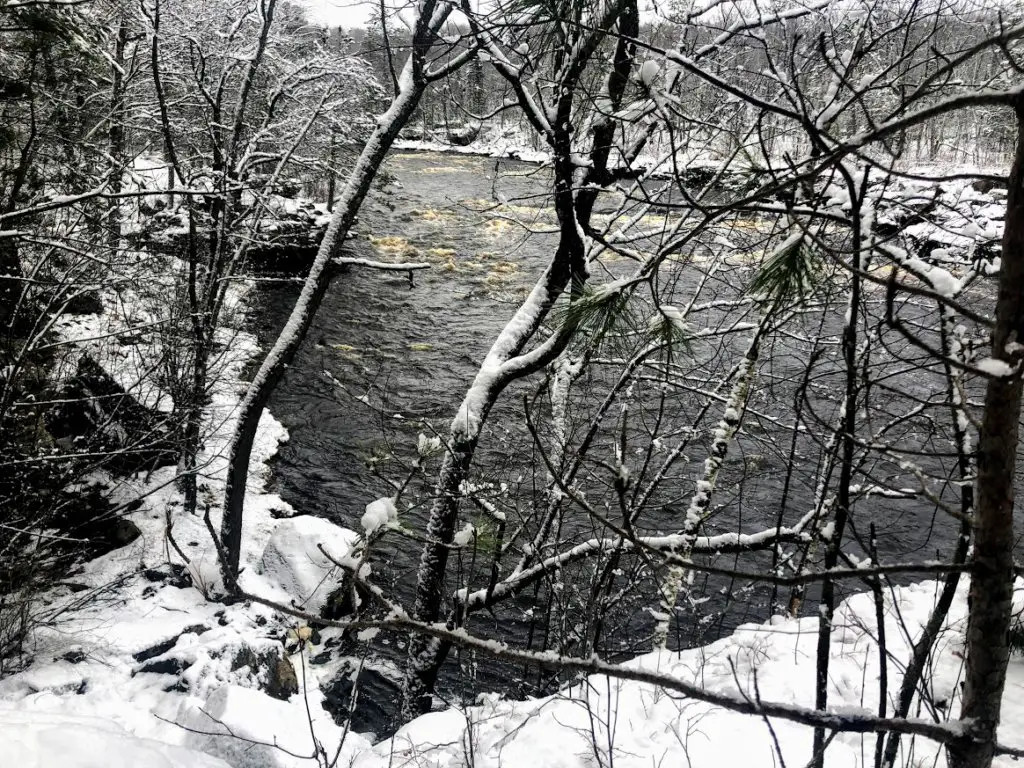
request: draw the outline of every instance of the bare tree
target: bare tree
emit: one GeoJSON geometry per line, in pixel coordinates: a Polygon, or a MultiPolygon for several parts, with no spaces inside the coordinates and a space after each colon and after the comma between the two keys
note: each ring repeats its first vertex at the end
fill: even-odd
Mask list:
{"type": "Polygon", "coordinates": [[[331,220],[289,320],[255,376],[241,405],[238,424],[232,443],[221,529],[221,535],[226,556],[225,579],[229,585],[238,573],[244,517],[245,489],[253,440],[265,405],[302,341],[329,286],[331,277],[330,264],[347,236],[379,168],[401,129],[412,115],[428,83],[442,78],[469,58],[469,53],[432,64],[430,57],[438,34],[450,11],[449,7],[431,0],[424,0],[417,8],[410,51],[398,80],[399,89],[385,113],[379,117],[336,202],[331,220]]]}

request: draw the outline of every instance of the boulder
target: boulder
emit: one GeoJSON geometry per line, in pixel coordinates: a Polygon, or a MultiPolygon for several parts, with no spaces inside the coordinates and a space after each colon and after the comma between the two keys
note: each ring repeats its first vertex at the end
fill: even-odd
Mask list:
{"type": "Polygon", "coordinates": [[[349,719],[353,690],[357,695],[356,706],[351,713],[350,728],[358,733],[374,732],[378,733],[391,731],[400,724],[397,719],[401,703],[401,684],[389,678],[370,665],[362,666],[358,671],[346,661],[332,680],[320,685],[324,695],[323,706],[340,726],[349,719]]]}
{"type": "Polygon", "coordinates": [[[259,566],[260,572],[271,585],[284,591],[296,605],[311,613],[318,614],[342,580],[343,574],[320,549],[321,545],[335,561],[348,557],[352,547],[359,539],[358,534],[313,516],[298,516],[280,521],[274,530],[263,552],[259,566]]]}
{"type": "Polygon", "coordinates": [[[244,647],[238,651],[232,661],[231,670],[236,671],[246,666],[261,683],[266,693],[275,699],[286,701],[293,695],[299,692],[298,679],[293,665],[280,648],[271,648],[258,651],[249,647],[244,647]]]}
{"type": "Polygon", "coordinates": [[[104,484],[93,484],[83,487],[64,488],[54,495],[55,510],[46,517],[48,525],[63,535],[48,543],[48,551],[52,557],[52,565],[55,577],[62,579],[72,573],[77,565],[129,545],[142,535],[136,523],[123,515],[136,511],[142,502],[129,504],[127,508],[116,507],[110,499],[111,490],[104,484]]]}
{"type": "Polygon", "coordinates": [[[449,143],[456,146],[468,146],[478,138],[480,132],[480,128],[479,124],[467,124],[467,125],[447,131],[446,136],[449,143]]]}
{"type": "Polygon", "coordinates": [[[989,193],[996,189],[1005,190],[1007,187],[1006,181],[989,178],[981,178],[971,182],[970,186],[976,191],[983,194],[989,193]]]}

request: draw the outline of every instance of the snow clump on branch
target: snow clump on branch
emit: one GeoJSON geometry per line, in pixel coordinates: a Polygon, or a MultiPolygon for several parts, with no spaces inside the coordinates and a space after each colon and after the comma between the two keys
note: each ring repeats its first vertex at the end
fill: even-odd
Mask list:
{"type": "Polygon", "coordinates": [[[392,498],[381,498],[372,502],[365,507],[365,511],[361,518],[361,524],[363,529],[368,536],[373,534],[381,528],[397,521],[398,517],[397,509],[392,498]]]}

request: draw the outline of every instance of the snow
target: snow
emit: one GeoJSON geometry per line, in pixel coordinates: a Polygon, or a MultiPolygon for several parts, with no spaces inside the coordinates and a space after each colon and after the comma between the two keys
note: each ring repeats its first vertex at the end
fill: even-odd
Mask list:
{"type": "MultiPolygon", "coordinates": [[[[129,589],[123,601],[86,610],[58,631],[42,632],[37,639],[37,663],[0,683],[0,737],[18,766],[201,768],[312,768],[313,732],[330,756],[344,737],[339,764],[363,768],[394,766],[453,768],[470,763],[481,768],[526,764],[538,768],[581,768],[594,765],[595,753],[625,767],[653,765],[770,767],[776,765],[775,737],[788,765],[806,765],[811,751],[811,730],[780,720],[766,721],[668,694],[651,686],[592,674],[584,683],[547,698],[510,701],[494,695],[481,696],[475,704],[419,717],[377,745],[328,721],[316,683],[308,683],[309,716],[302,693],[284,703],[256,689],[244,669],[231,673],[222,660],[242,645],[273,646],[253,620],[260,606],[228,607],[228,626],[219,626],[216,615],[224,606],[205,602],[195,589],[165,587],[147,599],[129,589]],[[163,639],[178,639],[162,657],[192,662],[184,676],[186,691],[174,691],[167,675],[140,673],[130,655],[163,639]],[[81,650],[86,660],[74,665],[61,658],[71,647],[81,650]],[[181,633],[183,626],[199,622],[211,628],[181,633]]],[[[732,635],[710,645],[680,652],[658,651],[633,659],[627,666],[668,674],[722,693],[752,692],[755,680],[761,699],[810,706],[814,699],[814,653],[818,619],[775,617],[767,623],[742,625],[732,635]]],[[[872,595],[863,592],[837,606],[832,637],[830,708],[835,712],[873,711],[877,703],[878,660],[872,595]]],[[[894,588],[886,597],[890,693],[894,697],[910,642],[926,621],[939,587],[934,581],[894,588]]],[[[966,578],[933,657],[931,686],[937,698],[957,698],[966,610],[966,578]]],[[[1012,744],[1024,727],[1024,663],[1014,660],[1010,665],[1003,719],[1003,740],[1012,744]]],[[[841,735],[828,750],[829,766],[862,766],[874,737],[841,735]]],[[[312,530],[301,517],[279,522],[269,537],[298,541],[312,530]]],[[[945,765],[939,748],[919,739],[913,757],[945,765]]],[[[997,760],[997,768],[1010,768],[1009,760],[997,760]]]]}
{"type": "Polygon", "coordinates": [[[300,516],[281,521],[274,530],[263,552],[259,566],[266,588],[254,590],[266,597],[276,597],[272,590],[284,592],[285,602],[292,602],[315,614],[322,608],[331,591],[337,588],[341,574],[337,573],[338,568],[331,560],[344,561],[359,538],[357,534],[321,518],[310,516],[300,516]]]}
{"type": "Polygon", "coordinates": [[[455,146],[442,139],[427,138],[416,140],[400,140],[395,142],[396,149],[420,151],[433,151],[486,156],[501,158],[512,158],[532,163],[545,163],[550,161],[550,152],[544,149],[536,149],[530,135],[522,129],[514,127],[506,128],[485,125],[476,139],[466,146],[455,146]]]}
{"type": "Polygon", "coordinates": [[[657,61],[653,60],[647,60],[640,66],[639,77],[640,81],[646,88],[650,88],[660,73],[661,67],[657,61]]]}
{"type": "Polygon", "coordinates": [[[961,290],[961,281],[957,279],[947,270],[939,266],[930,264],[918,258],[908,258],[902,262],[904,266],[925,279],[938,293],[947,298],[954,298],[961,290]]]}
{"type": "Polygon", "coordinates": [[[550,275],[550,266],[536,283],[530,293],[498,335],[487,354],[451,425],[451,434],[463,442],[475,438],[481,428],[486,411],[491,405],[490,401],[503,376],[503,366],[515,363],[517,350],[530,338],[544,314],[548,291],[547,285],[550,275]]]}
{"type": "Polygon", "coordinates": [[[229,764],[211,755],[198,751],[132,735],[109,719],[22,711],[0,703],[0,740],[3,744],[3,764],[20,768],[156,768],[231,768],[229,764]]]}
{"type": "Polygon", "coordinates": [[[370,535],[382,528],[397,521],[398,515],[393,499],[389,498],[380,498],[367,505],[361,519],[361,525],[366,534],[370,535]]]}
{"type": "Polygon", "coordinates": [[[420,457],[427,457],[440,451],[442,444],[441,438],[437,436],[428,437],[422,432],[418,434],[417,443],[417,452],[420,457]]]}
{"type": "Polygon", "coordinates": [[[991,357],[988,357],[975,361],[974,366],[986,375],[997,378],[1004,378],[1012,375],[1016,369],[1004,361],[991,357]]]}
{"type": "MultiPolygon", "coordinates": [[[[205,596],[222,591],[218,562],[203,515],[184,515],[173,466],[123,479],[113,492],[114,503],[142,499],[138,509],[126,515],[143,533],[135,542],[85,564],[73,580],[90,590],[91,599],[58,585],[35,607],[42,621],[27,644],[32,664],[0,680],[0,736],[7,747],[0,764],[16,754],[19,766],[201,768],[250,765],[217,759],[189,748],[196,743],[178,721],[197,706],[222,704],[220,690],[233,691],[222,711],[231,722],[273,709],[279,722],[310,733],[302,693],[286,704],[263,693],[269,671],[237,660],[242,652],[272,660],[281,657],[280,638],[293,621],[259,605],[210,602],[205,596]],[[171,549],[165,536],[168,518],[183,555],[171,549]]],[[[334,567],[316,546],[322,544],[333,557],[344,558],[359,536],[315,517],[281,518],[295,513],[280,497],[267,491],[271,460],[288,432],[266,411],[259,420],[246,492],[246,531],[242,555],[242,587],[273,599],[317,608],[334,585],[330,577],[334,567]]],[[[62,340],[87,349],[127,389],[155,407],[170,407],[167,395],[159,390],[141,391],[138,372],[161,353],[152,337],[144,333],[128,347],[110,341],[154,317],[141,281],[116,287],[102,297],[109,310],[100,315],[69,317],[58,329],[62,340]]],[[[204,413],[204,441],[200,456],[199,498],[210,499],[210,521],[218,527],[228,444],[239,409],[242,371],[258,350],[254,336],[231,325],[244,319],[244,287],[240,283],[228,293],[229,322],[216,333],[226,352],[218,359],[210,402],[204,413]]],[[[307,669],[310,685],[305,697],[317,723],[328,720],[319,697],[319,675],[329,673],[322,667],[307,669]]],[[[137,268],[160,274],[142,253],[137,268]]],[[[338,731],[324,726],[325,741],[337,743],[338,731]]],[[[349,743],[364,749],[369,743],[353,734],[349,743]]]]}
{"type": "MultiPolygon", "coordinates": [[[[576,768],[608,764],[640,768],[655,765],[756,767],[808,764],[812,751],[812,730],[786,721],[736,714],[719,707],[671,695],[646,684],[592,675],[582,683],[551,697],[516,702],[482,695],[475,706],[432,713],[411,722],[390,739],[359,755],[354,765],[363,768],[403,765],[446,768],[471,764],[478,768],[525,765],[535,768],[576,768]]],[[[656,651],[634,659],[628,666],[674,676],[712,690],[811,707],[814,701],[814,657],[818,625],[817,616],[798,619],[775,617],[768,623],[742,625],[730,636],[708,646],[680,652],[656,651]]],[[[847,715],[877,712],[879,663],[874,627],[872,594],[862,592],[838,605],[833,624],[829,699],[831,712],[847,715]]],[[[901,662],[927,618],[941,585],[933,581],[893,589],[886,597],[888,651],[896,657],[888,663],[890,708],[898,691],[901,662]]],[[[961,650],[966,611],[966,583],[964,579],[932,660],[932,691],[936,699],[950,702],[945,711],[955,710],[962,670],[961,650]]],[[[1024,720],[1024,703],[1018,695],[1024,687],[1024,662],[1011,661],[1003,712],[1002,741],[1014,744],[1024,720]]],[[[827,765],[846,767],[872,765],[874,735],[839,734],[828,749],[827,765]]],[[[944,752],[935,743],[918,738],[910,754],[905,736],[901,764],[945,766],[944,752]]],[[[1012,760],[998,757],[994,765],[1009,768],[1012,760]]],[[[1018,581],[1017,610],[1024,584],[1018,581]]]]}
{"type": "Polygon", "coordinates": [[[453,544],[457,547],[466,547],[474,540],[476,533],[474,526],[470,523],[466,523],[463,528],[456,532],[453,538],[453,544]]]}
{"type": "MultiPolygon", "coordinates": [[[[70,768],[225,768],[313,766],[314,736],[332,756],[344,736],[339,765],[373,768],[388,766],[509,766],[567,768],[592,764],[773,767],[781,756],[791,766],[809,762],[810,730],[781,720],[765,721],[667,694],[650,686],[593,675],[585,683],[543,699],[509,701],[490,694],[473,705],[425,715],[377,745],[335,726],[324,713],[316,673],[289,702],[264,694],[257,669],[231,669],[231,660],[242,648],[281,652],[277,638],[290,622],[258,605],[207,602],[205,593],[219,591],[219,569],[202,517],[182,515],[170,466],[120,491],[127,497],[149,493],[131,518],[144,533],[138,541],[89,563],[75,581],[103,591],[103,598],[75,607],[79,598],[61,587],[48,597],[47,612],[64,612],[58,626],[40,626],[32,640],[32,665],[0,681],[0,764],[70,768]],[[168,572],[169,560],[192,575],[193,586],[148,582],[145,569],[168,572]],[[163,531],[169,514],[190,561],[168,551],[163,531]],[[149,661],[184,665],[181,673],[145,671],[149,661]],[[167,649],[141,663],[132,656],[159,646],[167,649]]],[[[361,536],[309,515],[277,519],[294,511],[267,488],[270,459],[288,433],[269,413],[264,413],[256,440],[247,494],[243,586],[264,596],[318,610],[338,580],[334,560],[348,559],[361,536]]],[[[754,678],[762,699],[811,706],[817,618],[774,618],[765,624],[746,624],[715,644],[678,653],[661,650],[633,659],[632,667],[655,670],[720,691],[753,693],[754,678]]],[[[859,594],[838,605],[833,625],[830,706],[834,712],[875,711],[879,668],[871,594],[859,594]]],[[[955,295],[962,287],[952,268],[939,267],[979,239],[998,235],[998,205],[963,186],[942,189],[951,213],[940,223],[917,224],[914,233],[948,243],[924,261],[892,247],[893,259],[921,274],[940,294],[955,295]]],[[[221,497],[226,450],[239,402],[241,370],[257,349],[252,335],[224,328],[217,339],[228,348],[205,418],[209,427],[203,450],[202,490],[212,499],[221,497]]],[[[928,581],[887,592],[891,699],[911,642],[935,602],[937,585],[928,581]]],[[[932,688],[955,713],[967,603],[963,584],[932,662],[932,688]]],[[[70,318],[59,330],[65,341],[114,335],[151,321],[141,297],[122,291],[102,316],[70,318]]],[[[539,305],[529,302],[497,342],[461,414],[468,429],[520,335],[532,325],[539,305]]],[[[1024,662],[1010,663],[1001,739],[1015,746],[1024,728],[1024,662]]],[[[102,363],[129,391],[136,391],[150,348],[144,340],[125,357],[96,347],[102,363]]],[[[864,765],[874,737],[843,735],[828,750],[829,767],[864,765]]],[[[368,503],[360,523],[368,535],[398,519],[393,500],[385,498],[368,503]]],[[[694,551],[709,551],[759,536],[732,533],[689,540],[694,551]]],[[[725,441],[743,409],[739,398],[730,398],[714,438],[725,441]]],[[[919,739],[912,764],[945,764],[941,750],[919,739]]],[[[973,365],[991,376],[1009,376],[1016,370],[1003,361],[986,357],[973,365]]],[[[165,410],[171,405],[164,392],[149,391],[139,398],[165,410]]],[[[420,436],[417,447],[422,456],[440,449],[439,439],[420,436]]],[[[647,544],[667,547],[685,544],[682,537],[649,538],[647,544]]],[[[467,524],[455,537],[456,546],[470,545],[474,530],[467,524]]],[[[695,497],[713,490],[703,478],[695,486],[695,497]]],[[[216,527],[221,511],[214,505],[210,516],[216,527]]],[[[359,633],[365,642],[377,633],[371,629],[359,633]]],[[[669,320],[678,309],[662,306],[669,320]]],[[[921,192],[907,188],[907,201],[921,192]]]]}
{"type": "Polygon", "coordinates": [[[663,304],[659,307],[661,316],[665,319],[672,328],[681,333],[687,333],[689,330],[689,326],[682,311],[673,305],[663,304]]]}
{"type": "Polygon", "coordinates": [[[303,708],[270,698],[259,691],[234,685],[224,685],[209,695],[202,705],[192,705],[184,708],[178,719],[179,724],[190,731],[185,743],[192,748],[223,759],[228,765],[249,768],[303,768],[316,766],[314,735],[332,757],[340,742],[342,746],[339,765],[347,765],[356,752],[367,750],[371,744],[363,737],[352,733],[346,734],[322,712],[311,723],[303,708]]]}

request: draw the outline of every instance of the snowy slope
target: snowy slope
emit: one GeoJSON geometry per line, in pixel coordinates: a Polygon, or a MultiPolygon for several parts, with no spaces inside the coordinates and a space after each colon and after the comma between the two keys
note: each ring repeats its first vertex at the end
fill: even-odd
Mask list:
{"type": "MultiPolygon", "coordinates": [[[[183,515],[172,466],[133,480],[121,495],[147,494],[131,518],[144,533],[135,543],[97,559],[73,577],[76,587],[57,587],[36,610],[43,620],[33,639],[29,666],[0,682],[0,766],[204,768],[316,765],[336,756],[340,766],[526,766],[536,768],[583,766],[681,766],[754,768],[805,765],[810,758],[812,732],[802,726],[738,715],[637,683],[596,676],[556,696],[517,702],[486,695],[476,705],[423,716],[380,744],[336,726],[323,708],[319,682],[328,679],[337,666],[308,666],[306,653],[291,655],[298,691],[283,701],[264,692],[285,631],[297,623],[260,605],[210,603],[204,595],[218,591],[220,578],[207,526],[200,516],[183,515]],[[164,533],[169,519],[188,563],[168,546],[164,533]]],[[[361,535],[318,519],[300,516],[267,488],[269,460],[288,433],[266,412],[257,437],[247,495],[243,587],[271,599],[318,609],[338,578],[315,544],[323,543],[334,559],[342,558],[361,535]]],[[[712,645],[679,653],[652,653],[631,662],[718,690],[759,694],[763,699],[812,705],[817,620],[813,617],[747,625],[712,645]]],[[[871,595],[861,594],[840,605],[832,640],[830,706],[878,711],[880,665],[871,595]]],[[[210,500],[212,524],[218,527],[226,449],[243,384],[240,372],[256,350],[253,336],[236,331],[223,336],[231,352],[205,418],[211,430],[203,452],[202,498],[210,500]]],[[[888,696],[891,704],[909,648],[935,602],[935,582],[893,589],[887,596],[888,696]]],[[[957,711],[966,598],[962,588],[932,661],[930,697],[946,703],[942,710],[918,716],[943,718],[957,711]]],[[[985,214],[986,238],[995,237],[999,224],[992,196],[970,195],[962,185],[946,190],[946,214],[924,234],[951,233],[948,250],[960,249],[968,225],[955,216],[970,209],[985,214]]],[[[1001,735],[1005,743],[1024,747],[1024,660],[1011,662],[1001,735]]],[[[133,300],[122,293],[115,311],[66,323],[64,338],[108,337],[119,330],[108,324],[125,315],[146,318],[144,306],[121,312],[133,300]]],[[[827,751],[830,768],[871,764],[874,737],[838,736],[827,751]]],[[[920,740],[902,755],[901,765],[943,765],[941,750],[920,740]]],[[[99,359],[131,390],[129,374],[146,366],[111,353],[99,359]]],[[[390,519],[367,509],[367,530],[390,519]]],[[[145,358],[145,342],[134,345],[132,354],[145,358]]]]}

